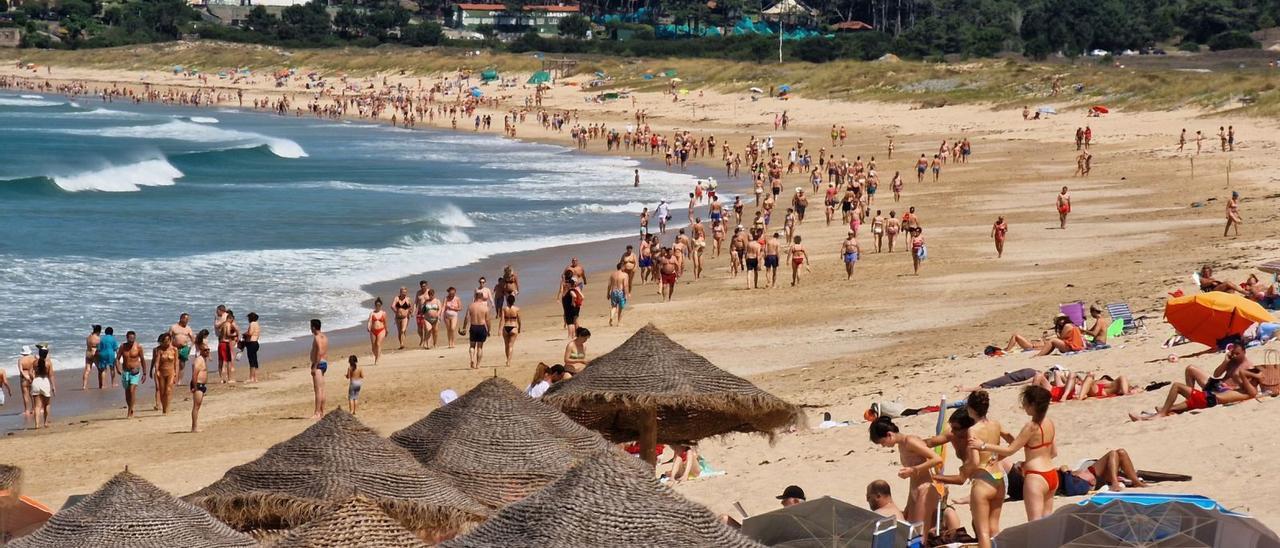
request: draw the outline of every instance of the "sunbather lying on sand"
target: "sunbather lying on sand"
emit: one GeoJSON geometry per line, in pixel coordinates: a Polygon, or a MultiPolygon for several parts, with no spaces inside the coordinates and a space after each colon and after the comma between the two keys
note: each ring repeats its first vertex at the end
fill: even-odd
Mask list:
{"type": "Polygon", "coordinates": [[[1024,350],[1038,350],[1037,356],[1049,355],[1056,350],[1063,353],[1084,350],[1085,344],[1080,329],[1076,326],[1064,315],[1055,316],[1053,334],[1046,333],[1043,340],[1032,341],[1016,333],[1012,335],[1005,349],[1006,352],[1010,351],[1016,346],[1024,350]]]}
{"type": "Polygon", "coordinates": [[[1200,291],[1205,292],[1217,291],[1226,292],[1232,292],[1247,295],[1247,291],[1241,288],[1241,286],[1230,282],[1216,279],[1213,276],[1213,269],[1208,265],[1203,265],[1200,270],[1199,277],[1200,291]]]}
{"type": "Polygon", "coordinates": [[[1244,345],[1231,344],[1226,348],[1227,356],[1211,377],[1203,374],[1198,368],[1190,366],[1185,370],[1184,383],[1175,382],[1171,385],[1169,393],[1164,404],[1153,414],[1145,412],[1141,414],[1130,413],[1129,416],[1132,421],[1148,420],[1190,410],[1205,409],[1221,404],[1235,403],[1257,398],[1260,394],[1258,387],[1262,381],[1261,376],[1253,370],[1251,362],[1247,358],[1244,345]],[[1185,401],[1177,404],[1178,397],[1182,397],[1185,401]]]}

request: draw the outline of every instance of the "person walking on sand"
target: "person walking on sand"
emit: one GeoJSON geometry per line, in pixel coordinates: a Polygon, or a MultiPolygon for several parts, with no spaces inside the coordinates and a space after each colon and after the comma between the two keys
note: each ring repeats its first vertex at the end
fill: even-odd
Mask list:
{"type": "Polygon", "coordinates": [[[854,268],[859,256],[860,248],[853,231],[849,231],[846,239],[841,243],[840,255],[844,263],[847,276],[846,280],[851,280],[854,272],[854,268]]]}
{"type": "Polygon", "coordinates": [[[49,348],[45,346],[37,346],[37,357],[32,369],[33,373],[31,388],[35,428],[48,427],[52,399],[56,394],[56,381],[53,373],[54,365],[53,360],[49,358],[49,348]]]}
{"type": "Polygon", "coordinates": [[[407,287],[402,286],[397,297],[393,302],[393,309],[395,314],[398,342],[398,349],[403,350],[405,346],[405,334],[409,326],[409,319],[414,307],[408,296],[407,287]]]}
{"type": "Polygon", "coordinates": [[[924,239],[922,235],[923,229],[917,227],[912,229],[911,247],[913,266],[913,273],[918,276],[920,264],[927,258],[927,250],[924,239]]]}
{"type": "Polygon", "coordinates": [[[135,406],[138,385],[145,384],[146,376],[146,358],[144,350],[137,341],[136,332],[129,330],[126,334],[126,341],[121,347],[118,353],[118,358],[113,365],[116,373],[121,378],[121,385],[124,390],[127,409],[127,418],[133,418],[135,413],[135,406]]]}
{"type": "Polygon", "coordinates": [[[1239,237],[1239,227],[1242,222],[1239,212],[1239,192],[1233,191],[1226,205],[1226,224],[1223,235],[1225,238],[1233,227],[1235,231],[1235,236],[1239,237]]]}
{"type": "Polygon", "coordinates": [[[254,312],[250,312],[247,317],[249,323],[246,331],[243,336],[243,344],[247,357],[250,370],[250,374],[248,382],[253,383],[258,382],[258,370],[260,366],[258,355],[260,348],[261,329],[258,315],[254,312]]]}
{"type": "Polygon", "coordinates": [[[624,263],[619,261],[616,272],[612,273],[607,284],[606,295],[610,305],[609,326],[614,326],[616,320],[616,325],[621,326],[623,313],[630,295],[629,278],[624,270],[624,263]]]}
{"type": "Polygon", "coordinates": [[[109,371],[111,379],[110,386],[116,386],[115,371],[115,365],[119,344],[114,335],[113,327],[107,326],[99,339],[97,351],[97,360],[98,386],[101,390],[104,386],[105,378],[109,371]]]}
{"type": "Polygon", "coordinates": [[[918,183],[923,184],[925,173],[929,166],[929,161],[926,157],[926,155],[922,153],[916,163],[917,179],[918,183]]]}
{"type": "Polygon", "coordinates": [[[382,344],[386,336],[387,330],[387,315],[383,308],[383,302],[380,297],[375,299],[373,309],[367,320],[367,330],[369,334],[372,352],[374,359],[374,365],[377,365],[380,360],[382,344]]]}
{"type": "Polygon", "coordinates": [[[191,432],[196,433],[201,432],[198,426],[199,414],[203,401],[208,389],[207,385],[208,379],[207,363],[210,354],[210,350],[206,341],[209,335],[209,330],[202,330],[197,334],[194,344],[195,357],[193,361],[191,379],[189,383],[189,389],[192,395],[191,432]]]}
{"type": "Polygon", "coordinates": [[[444,304],[444,312],[445,328],[448,333],[448,348],[455,348],[455,337],[458,327],[458,317],[462,309],[462,302],[455,287],[448,287],[444,304]]]}
{"type": "Polygon", "coordinates": [[[312,419],[319,420],[322,416],[325,402],[324,389],[324,376],[328,368],[327,358],[328,342],[327,335],[321,331],[321,319],[311,319],[310,326],[313,338],[309,357],[310,363],[310,369],[314,398],[314,407],[312,419]]]}
{"type": "Polygon", "coordinates": [[[753,289],[760,288],[759,282],[760,258],[763,253],[763,247],[760,243],[759,239],[754,237],[748,237],[744,251],[744,257],[746,273],[746,285],[747,289],[753,289]]]}
{"type": "Polygon", "coordinates": [[[940,179],[941,166],[943,162],[942,156],[938,154],[935,154],[932,160],[930,165],[933,176],[933,182],[938,183],[940,179]]]}
{"type": "Polygon", "coordinates": [[[1204,137],[1201,130],[1197,130],[1195,135],[1196,151],[1196,156],[1200,155],[1202,149],[1202,145],[1204,137]]]}
{"type": "Polygon", "coordinates": [[[34,366],[38,358],[34,355],[30,347],[24,345],[21,350],[21,354],[18,363],[18,369],[20,389],[20,395],[22,399],[23,409],[22,416],[31,416],[34,410],[31,392],[31,384],[34,378],[34,366]]]}
{"type": "Polygon", "coordinates": [[[1060,220],[1060,229],[1065,230],[1067,222],[1067,217],[1071,210],[1071,199],[1067,186],[1063,186],[1059,194],[1056,198],[1056,208],[1058,212],[1060,220]]]}
{"type": "Polygon", "coordinates": [[[177,365],[176,374],[172,379],[172,384],[176,387],[181,378],[187,363],[190,358],[191,344],[194,339],[194,333],[190,326],[190,315],[182,312],[177,323],[169,327],[170,343],[177,351],[177,365]]]}
{"type": "Polygon", "coordinates": [[[1057,453],[1056,444],[1056,424],[1045,416],[1052,400],[1050,391],[1040,386],[1033,385],[1023,388],[1021,395],[1021,408],[1032,418],[1022,428],[1016,437],[1006,447],[971,436],[970,445],[983,452],[988,452],[999,458],[1009,457],[1021,450],[1025,451],[1023,469],[1024,478],[1023,487],[1024,501],[1028,521],[1034,521],[1052,513],[1054,496],[1059,486],[1059,474],[1053,460],[1057,453]]]}
{"type": "Polygon", "coordinates": [[[514,345],[518,336],[522,331],[522,321],[519,307],[515,306],[515,294],[507,293],[506,298],[505,305],[502,309],[501,314],[502,337],[503,337],[506,365],[510,367],[514,349],[514,345]]]}
{"type": "Polygon", "coordinates": [[[431,326],[427,323],[426,307],[429,297],[430,286],[426,280],[420,280],[419,284],[419,288],[414,297],[414,305],[416,312],[415,318],[420,348],[428,348],[427,339],[431,326]]]}
{"type": "Polygon", "coordinates": [[[665,200],[661,200],[655,211],[655,215],[657,218],[659,226],[660,234],[665,234],[667,224],[671,217],[670,212],[670,207],[665,200]]]}
{"type": "Polygon", "coordinates": [[[993,238],[997,252],[997,257],[1002,258],[1005,239],[1008,231],[1008,225],[1004,216],[998,216],[992,228],[991,237],[993,238]]]}
{"type": "Polygon", "coordinates": [[[766,272],[767,286],[774,289],[777,285],[778,268],[780,264],[781,246],[782,248],[781,234],[775,231],[765,244],[764,265],[766,272]]]}
{"type": "Polygon", "coordinates": [[[175,383],[175,379],[178,375],[178,350],[172,343],[173,339],[171,333],[162,333],[158,339],[158,345],[153,351],[151,365],[151,373],[156,389],[156,403],[155,408],[165,414],[168,413],[175,383]]]}
{"type": "Polygon", "coordinates": [[[808,273],[812,273],[806,251],[801,243],[802,239],[800,235],[793,236],[793,243],[788,250],[788,254],[791,264],[791,272],[792,274],[791,285],[793,287],[799,284],[799,270],[802,265],[808,273]]]}
{"type": "Polygon", "coordinates": [[[1182,127],[1180,134],[1178,142],[1178,152],[1182,152],[1184,150],[1187,138],[1186,137],[1186,129],[1182,127]]]}
{"type": "Polygon", "coordinates": [[[674,290],[682,269],[681,260],[673,248],[666,248],[658,262],[660,285],[660,294],[665,302],[670,302],[674,294],[674,290]]]}
{"type": "Polygon", "coordinates": [[[1225,128],[1222,126],[1220,126],[1218,134],[1220,141],[1220,152],[1227,152],[1227,137],[1225,128]]]}
{"type": "Polygon", "coordinates": [[[217,335],[218,343],[217,352],[219,376],[222,383],[235,383],[233,351],[232,346],[239,340],[239,331],[233,311],[226,310],[223,319],[217,326],[217,335]]]}
{"type": "Polygon", "coordinates": [[[483,346],[490,334],[489,313],[491,306],[487,301],[484,293],[478,290],[474,293],[473,300],[466,312],[463,325],[459,331],[459,335],[468,334],[469,340],[469,368],[478,369],[483,355],[483,346]]]}
{"type": "MultiPolygon", "coordinates": [[[[893,253],[895,244],[898,234],[902,231],[902,225],[901,220],[896,217],[896,211],[891,210],[888,217],[885,221],[885,230],[887,238],[888,246],[887,252],[893,253]]],[[[856,236],[856,231],[852,231],[856,236]]]]}
{"type": "Polygon", "coordinates": [[[563,274],[557,298],[561,302],[563,319],[568,338],[572,338],[574,332],[578,326],[578,319],[584,299],[576,281],[572,270],[566,269],[563,274]]]}
{"type": "Polygon", "coordinates": [[[350,414],[355,415],[357,412],[358,401],[363,382],[363,371],[358,364],[358,358],[354,355],[350,355],[348,360],[349,364],[345,377],[349,381],[348,392],[348,404],[350,414]]]}
{"type": "Polygon", "coordinates": [[[91,333],[86,338],[86,349],[83,374],[82,377],[82,390],[87,390],[90,372],[97,366],[98,360],[97,351],[101,338],[102,326],[96,324],[91,326],[91,333]]]}

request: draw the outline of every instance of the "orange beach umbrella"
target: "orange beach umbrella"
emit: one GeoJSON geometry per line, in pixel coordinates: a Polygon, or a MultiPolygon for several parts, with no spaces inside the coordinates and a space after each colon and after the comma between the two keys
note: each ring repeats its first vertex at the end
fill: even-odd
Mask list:
{"type": "Polygon", "coordinates": [[[1167,301],[1164,314],[1167,321],[1182,335],[1190,340],[1213,347],[1223,338],[1243,333],[1248,327],[1255,323],[1276,321],[1271,314],[1259,304],[1238,295],[1215,291],[1173,298],[1167,301]]]}

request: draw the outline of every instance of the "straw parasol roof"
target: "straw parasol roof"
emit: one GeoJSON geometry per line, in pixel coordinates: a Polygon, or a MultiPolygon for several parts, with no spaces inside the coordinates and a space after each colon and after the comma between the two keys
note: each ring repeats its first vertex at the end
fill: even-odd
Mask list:
{"type": "Polygon", "coordinates": [[[218,481],[186,497],[189,501],[205,508],[234,527],[244,530],[294,528],[316,517],[332,504],[360,494],[375,500],[383,510],[410,530],[445,534],[465,529],[468,523],[483,519],[488,510],[461,492],[447,479],[423,467],[404,449],[379,436],[347,412],[338,408],[299,434],[270,448],[257,460],[232,468],[218,481]]]}
{"type": "Polygon", "coordinates": [[[15,465],[0,464],[0,491],[9,491],[13,493],[20,491],[22,480],[22,469],[15,465]]]}
{"type": "Polygon", "coordinates": [[[678,344],[650,323],[615,349],[593,360],[582,372],[570,379],[553,385],[543,396],[542,401],[560,409],[580,424],[597,431],[613,442],[685,443],[732,432],[751,432],[771,435],[803,420],[799,408],[760,389],[748,381],[716,367],[703,357],[678,344]],[[656,433],[641,435],[656,428],[656,433]]]}
{"type": "Polygon", "coordinates": [[[272,545],[272,548],[322,548],[342,546],[359,546],[363,548],[424,548],[428,545],[381,510],[376,502],[361,496],[356,496],[332,508],[321,516],[294,530],[272,545]]]}
{"type": "Polygon", "coordinates": [[[257,545],[252,537],[234,530],[199,508],[175,498],[137,475],[125,471],[118,474],[93,493],[72,506],[57,513],[41,528],[8,544],[11,548],[96,548],[106,546],[125,548],[154,548],[180,546],[221,547],[248,547],[257,545]]]}
{"type": "Polygon", "coordinates": [[[425,417],[390,436],[391,441],[407,449],[425,466],[449,476],[461,490],[486,505],[497,508],[523,498],[561,476],[575,464],[612,448],[600,435],[579,425],[558,410],[530,398],[505,379],[491,378],[482,382],[458,399],[433,411],[425,417]]]}
{"type": "Polygon", "coordinates": [[[585,461],[542,490],[504,508],[495,516],[468,534],[444,543],[441,548],[578,548],[586,546],[714,546],[718,548],[759,548],[763,547],[724,524],[706,508],[690,501],[655,480],[651,471],[638,460],[615,453],[608,453],[597,459],[585,461]]]}

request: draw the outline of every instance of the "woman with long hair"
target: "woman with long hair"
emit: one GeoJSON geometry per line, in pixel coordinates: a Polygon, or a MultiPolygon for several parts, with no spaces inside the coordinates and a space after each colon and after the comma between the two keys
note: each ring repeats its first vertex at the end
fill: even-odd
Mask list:
{"type": "Polygon", "coordinates": [[[37,359],[34,369],[34,376],[31,382],[31,392],[33,403],[36,429],[40,429],[42,424],[47,428],[49,423],[50,406],[52,398],[56,392],[56,384],[53,372],[53,361],[48,357],[49,351],[48,346],[39,346],[37,359]]]}
{"type": "Polygon", "coordinates": [[[1022,409],[1032,418],[1022,428],[1017,436],[1006,446],[979,441],[979,449],[1003,458],[1014,454],[1020,450],[1024,450],[1024,502],[1029,522],[1052,513],[1054,495],[1059,485],[1058,471],[1052,460],[1056,457],[1056,426],[1046,416],[1051,400],[1051,392],[1040,386],[1032,385],[1024,388],[1021,394],[1022,409]]]}
{"type": "Polygon", "coordinates": [[[970,502],[974,529],[980,548],[990,548],[994,545],[992,540],[999,531],[999,521],[1007,487],[1005,473],[996,454],[989,450],[991,446],[997,445],[1002,437],[1003,429],[999,422],[989,419],[987,415],[990,403],[989,396],[985,391],[979,390],[970,394],[966,401],[966,407],[975,424],[969,428],[970,437],[967,447],[967,454],[961,473],[971,480],[970,502]]]}
{"type": "Polygon", "coordinates": [[[898,449],[902,467],[896,475],[900,478],[910,480],[905,514],[908,522],[924,522],[926,531],[933,529],[934,512],[938,499],[938,492],[932,487],[932,471],[944,462],[940,456],[928,448],[924,441],[918,437],[901,433],[890,417],[881,416],[870,424],[869,431],[871,441],[883,447],[898,449]]]}
{"type": "Polygon", "coordinates": [[[374,304],[374,309],[370,314],[367,323],[367,329],[370,336],[371,348],[374,359],[374,365],[378,364],[381,354],[381,349],[382,343],[387,334],[387,314],[383,309],[383,302],[380,297],[375,299],[374,304]]]}

